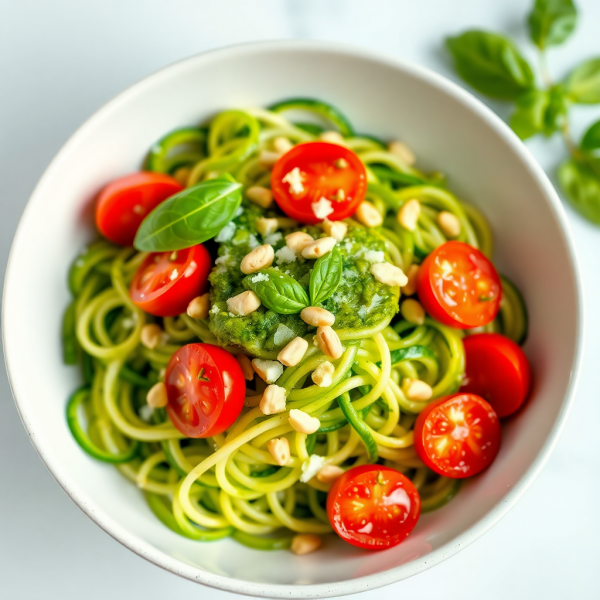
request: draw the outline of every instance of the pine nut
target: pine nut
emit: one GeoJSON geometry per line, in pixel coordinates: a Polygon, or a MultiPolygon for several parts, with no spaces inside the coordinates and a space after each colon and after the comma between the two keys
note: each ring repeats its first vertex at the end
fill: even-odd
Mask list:
{"type": "Polygon", "coordinates": [[[292,409],[289,413],[288,420],[293,429],[301,433],[311,434],[317,431],[320,426],[320,422],[318,418],[310,416],[308,413],[297,409],[292,409]]]}
{"type": "Polygon", "coordinates": [[[252,291],[245,291],[227,300],[228,311],[237,316],[244,316],[257,310],[261,304],[261,302],[257,295],[252,291]]]}
{"type": "Polygon", "coordinates": [[[340,477],[345,471],[337,465],[325,465],[317,473],[316,477],[319,482],[326,483],[332,483],[340,477]]]}
{"type": "Polygon", "coordinates": [[[425,401],[431,398],[433,392],[431,387],[423,380],[406,378],[402,382],[402,390],[407,398],[412,401],[425,401]]]}
{"type": "Polygon", "coordinates": [[[406,299],[401,303],[400,311],[403,317],[410,323],[418,325],[423,325],[425,318],[425,312],[423,306],[417,300],[411,299],[406,299]]]}
{"type": "Polygon", "coordinates": [[[210,298],[208,292],[202,295],[195,298],[188,304],[187,311],[188,316],[194,319],[207,319],[209,312],[210,298]]]}
{"type": "Polygon", "coordinates": [[[140,339],[142,345],[150,349],[154,349],[155,348],[164,342],[166,335],[162,328],[157,324],[147,324],[142,327],[140,339]]]}
{"type": "Polygon", "coordinates": [[[311,376],[312,380],[317,386],[322,387],[331,387],[333,380],[333,375],[335,368],[333,364],[327,361],[320,364],[314,371],[311,376]]]}
{"type": "Polygon", "coordinates": [[[294,145],[288,138],[281,136],[277,136],[273,141],[273,146],[276,152],[282,155],[286,153],[294,147],[294,145]]]}
{"type": "Polygon", "coordinates": [[[318,307],[314,307],[310,306],[303,309],[300,314],[302,320],[309,325],[317,327],[320,326],[330,326],[334,324],[335,320],[335,316],[330,312],[325,309],[318,307]]]}
{"type": "Polygon", "coordinates": [[[408,283],[408,279],[401,269],[389,263],[385,262],[372,265],[370,271],[377,281],[385,285],[391,286],[393,287],[398,286],[402,287],[408,283]]]}
{"type": "Polygon", "coordinates": [[[322,538],[314,534],[298,534],[293,537],[291,545],[291,551],[297,555],[304,555],[315,551],[321,547],[322,543],[322,538]]]}
{"type": "Polygon", "coordinates": [[[283,365],[277,361],[255,358],[251,363],[254,370],[259,377],[269,384],[274,383],[283,373],[283,365]]]}
{"type": "Polygon", "coordinates": [[[441,211],[437,216],[436,221],[445,236],[450,239],[454,239],[460,236],[461,229],[461,224],[459,219],[452,213],[445,211],[441,211]]]}
{"type": "Polygon", "coordinates": [[[329,326],[319,326],[317,329],[317,342],[320,349],[324,354],[334,359],[338,359],[343,353],[343,347],[337,333],[329,326]]]}
{"type": "Polygon", "coordinates": [[[339,132],[335,131],[324,131],[319,136],[319,140],[340,145],[345,146],[345,141],[343,137],[339,132]]]}
{"type": "Polygon", "coordinates": [[[334,238],[338,242],[342,241],[347,233],[348,227],[346,223],[340,221],[336,221],[332,222],[327,219],[325,219],[321,224],[324,231],[327,235],[334,238]]]}
{"type": "Polygon", "coordinates": [[[286,393],[285,388],[278,386],[275,384],[270,384],[265,390],[259,405],[261,412],[266,415],[277,414],[286,411],[286,393]]]}
{"type": "Polygon", "coordinates": [[[404,203],[398,212],[398,221],[402,227],[409,231],[413,231],[416,229],[421,207],[418,199],[411,199],[404,203]]]}
{"type": "Polygon", "coordinates": [[[191,173],[191,169],[187,167],[179,167],[172,176],[183,186],[186,187],[190,173],[191,173]]]}
{"type": "Polygon", "coordinates": [[[259,186],[251,186],[246,191],[246,196],[250,201],[259,206],[266,209],[272,205],[273,201],[273,194],[271,190],[265,187],[259,186]]]}
{"type": "Polygon", "coordinates": [[[271,454],[277,465],[282,466],[286,465],[291,458],[289,442],[286,437],[269,440],[266,445],[269,452],[271,454]]]}
{"type": "Polygon", "coordinates": [[[285,238],[287,247],[298,253],[303,251],[303,249],[314,242],[314,238],[307,233],[303,232],[293,232],[295,233],[288,234],[285,238]]]}
{"type": "Polygon", "coordinates": [[[256,226],[257,230],[262,236],[266,236],[276,232],[279,226],[279,220],[276,218],[266,218],[262,217],[256,220],[256,226]]]}
{"type": "Polygon", "coordinates": [[[259,157],[259,162],[261,166],[266,169],[271,169],[275,164],[280,157],[282,153],[273,151],[265,150],[261,150],[259,157]]]}
{"type": "Polygon", "coordinates": [[[416,162],[416,158],[414,153],[410,147],[406,144],[402,142],[398,141],[392,141],[388,146],[388,150],[408,166],[413,166],[416,162]]]}
{"type": "Polygon", "coordinates": [[[264,244],[255,248],[242,259],[240,266],[241,271],[245,274],[250,274],[271,266],[274,259],[274,251],[272,246],[268,244],[264,244]]]}
{"type": "Polygon", "coordinates": [[[308,342],[301,337],[297,337],[290,342],[278,353],[277,359],[279,362],[288,367],[297,365],[302,359],[308,348],[308,342]]]}
{"type": "Polygon", "coordinates": [[[302,256],[307,259],[317,259],[331,251],[337,242],[334,237],[324,237],[314,241],[305,247],[302,251],[302,256]]]}
{"type": "Polygon", "coordinates": [[[147,394],[146,398],[148,406],[155,408],[162,408],[166,406],[168,402],[167,390],[165,384],[162,382],[158,382],[150,388],[147,394]]]}
{"type": "Polygon", "coordinates": [[[409,268],[406,274],[408,281],[401,289],[402,294],[409,296],[413,295],[417,289],[417,283],[419,271],[419,266],[413,263],[409,268]]]}
{"type": "Polygon", "coordinates": [[[255,373],[250,360],[249,357],[243,354],[239,354],[236,358],[242,370],[245,379],[251,382],[254,378],[255,373]]]}
{"type": "Polygon", "coordinates": [[[363,201],[358,207],[355,213],[355,216],[359,222],[368,227],[377,227],[382,225],[383,221],[383,217],[371,202],[367,201],[363,201]]]}

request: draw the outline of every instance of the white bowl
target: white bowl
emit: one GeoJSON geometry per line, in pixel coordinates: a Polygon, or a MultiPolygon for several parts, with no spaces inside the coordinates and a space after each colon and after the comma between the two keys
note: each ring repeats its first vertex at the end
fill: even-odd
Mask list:
{"type": "Polygon", "coordinates": [[[414,575],[459,551],[495,524],[524,493],[547,459],[564,424],[573,396],[582,342],[582,308],[580,286],[562,207],[548,179],[515,135],[494,114],[461,88],[424,69],[360,49],[322,43],[294,41],[242,45],[197,56],[160,71],[125,91],[90,118],[64,146],[45,173],[26,208],[13,244],[5,282],[2,325],[7,368],[21,417],[35,447],[57,481],[86,514],[117,540],[157,565],[195,581],[226,590],[259,596],[284,597],[317,597],[336,596],[378,587],[414,575]],[[423,516],[411,536],[396,548],[376,553],[363,552],[331,537],[321,552],[299,558],[288,552],[260,553],[227,540],[209,544],[196,543],[173,534],[153,516],[138,490],[112,467],[95,461],[78,449],[67,428],[64,411],[67,397],[78,384],[76,370],[61,364],[60,319],[69,298],[65,282],[68,264],[91,236],[91,202],[98,190],[110,179],[138,169],[148,148],[159,136],[179,126],[196,123],[228,107],[263,106],[291,96],[314,96],[337,104],[361,131],[407,141],[426,168],[443,169],[457,195],[481,208],[490,221],[497,238],[496,264],[521,287],[530,312],[530,334],[526,347],[535,375],[533,395],[525,411],[504,424],[502,450],[490,469],[464,486],[457,498],[441,510],[423,516]]]}

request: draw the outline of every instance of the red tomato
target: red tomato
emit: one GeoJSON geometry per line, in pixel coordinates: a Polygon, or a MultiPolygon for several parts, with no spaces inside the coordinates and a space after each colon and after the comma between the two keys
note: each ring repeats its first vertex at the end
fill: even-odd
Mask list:
{"type": "Polygon", "coordinates": [[[440,475],[453,478],[464,478],[477,474],[489,465],[495,458],[499,450],[501,435],[499,419],[494,410],[486,401],[474,394],[458,393],[441,399],[432,403],[419,414],[414,427],[414,443],[418,456],[427,466],[440,475]]]}
{"type": "Polygon", "coordinates": [[[332,526],[338,535],[347,542],[358,547],[375,550],[391,547],[403,541],[414,528],[420,515],[421,501],[417,490],[408,478],[394,469],[379,465],[364,465],[351,468],[336,480],[328,494],[327,503],[327,512],[332,526]]]}
{"type": "Polygon", "coordinates": [[[184,346],[175,352],[170,360],[165,373],[165,383],[167,390],[168,402],[166,410],[175,427],[185,435],[192,438],[211,437],[221,433],[233,424],[243,408],[246,385],[242,370],[234,356],[220,347],[202,343],[192,343],[184,346]]]}
{"type": "Polygon", "coordinates": [[[467,336],[463,340],[466,356],[466,377],[460,391],[479,395],[488,401],[500,418],[507,416],[518,410],[526,398],[530,387],[531,375],[530,366],[527,358],[522,349],[514,342],[505,336],[494,333],[480,333],[467,336]]]}
{"type": "Polygon", "coordinates": [[[207,250],[200,244],[187,249],[171,252],[151,253],[141,265],[134,276],[130,288],[130,296],[133,302],[143,310],[153,315],[163,317],[176,316],[184,312],[192,299],[206,291],[208,284],[208,278],[211,268],[211,259],[207,250]]]}
{"type": "Polygon", "coordinates": [[[96,207],[96,225],[101,234],[109,240],[119,245],[128,246],[132,245],[137,231],[143,219],[160,203],[183,189],[180,183],[168,175],[150,172],[139,172],[116,179],[103,188],[98,197],[96,207]]]}
{"type": "Polygon", "coordinates": [[[274,167],[271,176],[271,186],[276,201],[282,211],[292,218],[307,224],[314,224],[322,221],[324,217],[317,217],[313,209],[313,204],[319,202],[323,198],[331,202],[332,212],[326,217],[330,220],[340,220],[353,215],[357,207],[364,199],[367,185],[365,167],[357,155],[350,150],[337,144],[322,142],[308,142],[296,146],[279,158],[274,167]]]}
{"type": "Polygon", "coordinates": [[[442,324],[464,329],[482,326],[492,321],[498,314],[502,292],[500,279],[492,263],[478,250],[463,242],[451,241],[445,243],[429,254],[420,267],[418,277],[418,290],[419,298],[427,313],[442,324]]]}

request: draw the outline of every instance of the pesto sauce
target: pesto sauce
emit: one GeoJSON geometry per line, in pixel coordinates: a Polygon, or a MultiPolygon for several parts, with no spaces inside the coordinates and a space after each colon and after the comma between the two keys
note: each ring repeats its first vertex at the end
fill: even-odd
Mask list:
{"type": "MultiPolygon", "coordinates": [[[[209,279],[211,284],[211,306],[209,326],[221,344],[241,347],[254,356],[273,356],[292,339],[297,336],[303,337],[315,329],[302,322],[300,315],[281,315],[262,306],[256,311],[244,317],[233,316],[227,310],[226,300],[246,290],[241,283],[245,276],[239,268],[242,259],[254,248],[265,243],[271,243],[276,254],[273,266],[297,280],[308,290],[310,271],[315,261],[298,257],[292,262],[286,262],[285,249],[278,257],[278,251],[285,247],[285,236],[293,231],[305,231],[317,238],[325,235],[320,227],[310,226],[280,231],[263,238],[256,230],[256,220],[263,216],[269,217],[280,216],[273,211],[263,209],[245,200],[237,215],[215,239],[220,243],[217,261],[209,279]]],[[[370,272],[372,261],[378,262],[381,257],[390,261],[383,236],[375,229],[368,229],[348,220],[348,233],[339,245],[344,267],[342,280],[334,295],[320,305],[336,316],[335,329],[372,327],[393,316],[398,310],[398,301],[391,288],[376,281],[370,272]]]]}

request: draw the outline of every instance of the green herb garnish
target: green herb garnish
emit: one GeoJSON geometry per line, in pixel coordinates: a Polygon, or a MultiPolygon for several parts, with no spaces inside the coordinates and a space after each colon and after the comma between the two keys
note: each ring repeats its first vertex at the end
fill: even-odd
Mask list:
{"type": "Polygon", "coordinates": [[[199,372],[197,376],[197,379],[202,381],[209,382],[210,382],[210,379],[204,375],[205,371],[205,369],[206,368],[202,367],[199,372]]]}
{"type": "Polygon", "coordinates": [[[318,259],[311,270],[309,288],[310,293],[311,305],[315,306],[319,303],[323,302],[334,294],[342,279],[343,267],[342,257],[338,248],[334,247],[331,251],[318,259]]]}

